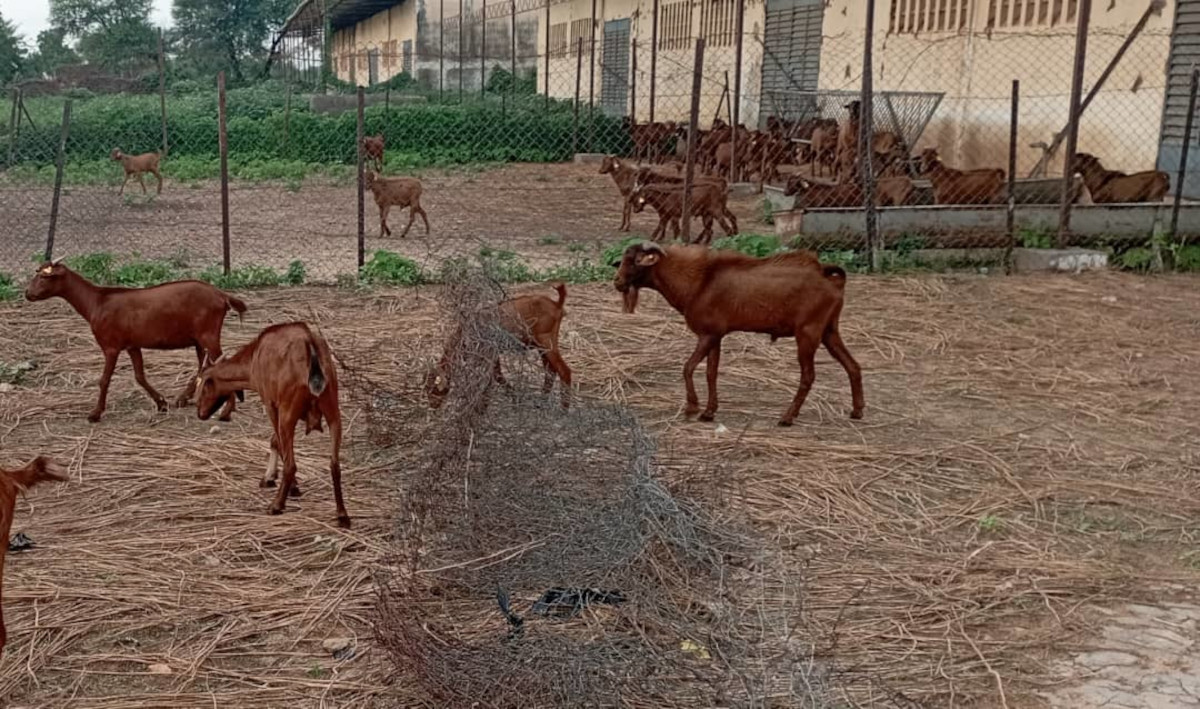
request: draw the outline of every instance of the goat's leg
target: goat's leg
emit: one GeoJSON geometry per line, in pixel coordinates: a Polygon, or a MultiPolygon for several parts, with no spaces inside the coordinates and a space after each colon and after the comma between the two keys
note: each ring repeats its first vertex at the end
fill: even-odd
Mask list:
{"type": "Polygon", "coordinates": [[[815,380],[815,353],[818,343],[816,338],[805,332],[801,331],[796,333],[798,357],[801,368],[801,382],[791,405],[785,414],[778,422],[779,426],[791,426],[806,398],[815,380]]]}
{"type": "MultiPolygon", "coordinates": [[[[278,466],[280,459],[280,455],[278,447],[278,435],[273,432],[271,437],[269,446],[270,450],[267,465],[259,485],[262,488],[276,487],[276,482],[278,474],[278,466]]],[[[272,419],[272,424],[274,427],[275,421],[274,416],[272,419]]],[[[269,413],[271,407],[267,407],[269,413]]]]}
{"type": "Polygon", "coordinates": [[[346,528],[351,528],[351,519],[345,507],[341,482],[340,457],[340,451],[342,432],[340,413],[335,407],[333,411],[323,411],[329,424],[329,431],[331,438],[331,457],[330,470],[339,527],[346,528]]]}
{"type": "MultiPolygon", "coordinates": [[[[677,216],[670,219],[670,224],[672,231],[672,240],[679,240],[681,231],[680,221],[681,217],[677,216]]],[[[665,228],[664,230],[664,237],[665,235],[665,228]]]]}
{"type": "Polygon", "coordinates": [[[276,428],[276,432],[278,439],[278,447],[283,461],[283,475],[274,499],[268,510],[269,514],[275,515],[280,514],[285,510],[287,498],[296,478],[296,463],[294,449],[294,429],[297,422],[295,412],[288,410],[279,413],[276,428]]]}
{"type": "Polygon", "coordinates": [[[110,381],[116,365],[121,350],[104,350],[105,363],[100,382],[100,390],[97,402],[93,410],[88,417],[89,422],[95,423],[99,421],[103,412],[106,407],[106,400],[110,381]]]}
{"type": "Polygon", "coordinates": [[[392,205],[382,205],[380,208],[380,218],[381,230],[380,234],[381,238],[386,235],[390,237],[391,231],[387,224],[387,217],[392,205]]]}
{"type": "Polygon", "coordinates": [[[196,391],[198,380],[203,369],[205,348],[198,344],[194,346],[198,363],[197,368],[197,375],[190,378],[184,390],[176,398],[174,404],[176,408],[182,408],[187,405],[196,391]]]}
{"type": "Polygon", "coordinates": [[[156,193],[161,195],[163,184],[163,179],[158,169],[157,168],[152,171],[157,180],[157,188],[156,193]]]}
{"type": "Polygon", "coordinates": [[[122,196],[126,185],[130,177],[130,173],[126,172],[122,185],[119,191],[119,196],[122,196]]]}
{"type": "Polygon", "coordinates": [[[416,214],[419,214],[424,224],[425,232],[427,236],[430,232],[430,227],[425,210],[422,208],[418,202],[414,202],[411,208],[416,214]]]}
{"type": "Polygon", "coordinates": [[[689,418],[698,413],[700,409],[693,379],[695,369],[701,360],[707,355],[710,350],[719,339],[711,336],[701,336],[698,340],[695,350],[686,362],[683,371],[686,393],[686,404],[684,412],[685,416],[689,418]]]}
{"type": "Polygon", "coordinates": [[[406,237],[414,222],[416,217],[416,213],[414,208],[411,205],[409,208],[409,220],[401,234],[401,239],[406,237]]]}
{"type": "Polygon", "coordinates": [[[164,412],[168,409],[166,400],[151,386],[145,376],[144,369],[144,364],[140,348],[133,347],[128,349],[129,356],[133,366],[136,381],[149,395],[160,412],[164,412]]]}
{"type": "Polygon", "coordinates": [[[628,195],[623,195],[622,221],[618,231],[629,231],[631,227],[632,202],[628,195]]]}
{"type": "Polygon", "coordinates": [[[707,392],[708,397],[706,407],[699,417],[699,421],[712,421],[718,406],[717,383],[721,350],[721,340],[717,339],[707,354],[706,374],[707,392]]]}
{"type": "Polygon", "coordinates": [[[572,382],[572,373],[570,368],[565,361],[556,347],[547,351],[545,356],[548,363],[549,367],[553,369],[560,382],[561,392],[561,404],[564,409],[568,409],[570,405],[571,390],[572,382]]]}
{"type": "Polygon", "coordinates": [[[143,191],[144,195],[148,194],[144,181],[144,173],[142,172],[137,173],[137,177],[143,191]]]}
{"type": "Polygon", "coordinates": [[[711,242],[713,234],[713,219],[711,215],[705,212],[701,217],[703,227],[701,232],[696,239],[695,243],[702,244],[707,244],[711,242]]]}
{"type": "Polygon", "coordinates": [[[851,419],[862,419],[865,404],[863,392],[861,369],[840,337],[836,319],[826,331],[823,338],[823,342],[828,352],[843,366],[850,380],[852,395],[852,411],[850,415],[851,419]]]}

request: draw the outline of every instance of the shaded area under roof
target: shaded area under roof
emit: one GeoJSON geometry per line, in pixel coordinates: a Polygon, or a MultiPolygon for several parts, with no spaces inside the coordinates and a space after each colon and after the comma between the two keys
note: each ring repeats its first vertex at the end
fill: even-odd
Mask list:
{"type": "MultiPolygon", "coordinates": [[[[324,0],[329,13],[331,29],[335,31],[352,25],[395,6],[402,4],[405,0],[324,0]]],[[[282,28],[282,34],[300,32],[307,33],[319,31],[322,27],[321,0],[304,0],[297,7],[282,28]]]]}

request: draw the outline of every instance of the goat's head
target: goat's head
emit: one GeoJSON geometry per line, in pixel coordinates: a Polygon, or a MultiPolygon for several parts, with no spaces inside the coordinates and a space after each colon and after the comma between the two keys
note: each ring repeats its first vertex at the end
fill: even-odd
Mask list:
{"type": "Polygon", "coordinates": [[[433,366],[426,372],[424,387],[429,406],[433,409],[440,408],[449,392],[450,384],[448,372],[439,366],[433,366]]]}
{"type": "Polygon", "coordinates": [[[25,292],[26,301],[38,301],[62,295],[66,285],[66,276],[71,270],[61,263],[62,259],[60,258],[53,261],[45,262],[40,266],[28,285],[25,292]]]}
{"type": "Polygon", "coordinates": [[[928,172],[941,163],[940,157],[936,148],[926,148],[920,153],[919,172],[924,173],[928,172]]]}
{"type": "Polygon", "coordinates": [[[600,164],[599,174],[607,174],[616,173],[620,165],[618,158],[612,155],[605,155],[600,164]]]}
{"type": "Polygon", "coordinates": [[[859,119],[861,115],[861,101],[856,99],[851,101],[843,107],[848,111],[850,120],[854,121],[859,119]]]}
{"type": "Polygon", "coordinates": [[[623,295],[623,305],[626,313],[633,313],[637,306],[639,288],[647,286],[651,283],[651,271],[667,253],[661,245],[651,242],[641,242],[627,247],[619,262],[614,264],[619,268],[614,279],[614,288],[623,295]]]}
{"type": "Polygon", "coordinates": [[[379,179],[377,174],[372,170],[368,169],[364,171],[364,185],[367,189],[371,189],[372,185],[379,179]]]}
{"type": "Polygon", "coordinates": [[[642,213],[644,210],[647,203],[647,198],[644,190],[642,190],[640,184],[631,192],[628,198],[630,205],[635,213],[642,213]]]}
{"type": "Polygon", "coordinates": [[[1072,173],[1083,173],[1100,167],[1100,161],[1095,156],[1085,153],[1076,153],[1073,158],[1072,163],[1072,173]]]}
{"type": "Polygon", "coordinates": [[[784,195],[789,196],[797,195],[801,192],[806,191],[811,188],[811,183],[806,179],[798,175],[793,175],[787,182],[785,186],[784,195]]]}
{"type": "Polygon", "coordinates": [[[124,156],[120,148],[114,148],[110,155],[111,160],[116,161],[120,161],[124,156]]]}
{"type": "Polygon", "coordinates": [[[197,415],[200,420],[207,420],[223,406],[228,402],[230,395],[236,395],[239,401],[244,401],[244,392],[240,390],[230,393],[220,393],[217,383],[217,376],[220,370],[214,369],[225,359],[223,354],[216,359],[210,362],[206,354],[200,373],[197,378],[196,395],[197,415]]]}

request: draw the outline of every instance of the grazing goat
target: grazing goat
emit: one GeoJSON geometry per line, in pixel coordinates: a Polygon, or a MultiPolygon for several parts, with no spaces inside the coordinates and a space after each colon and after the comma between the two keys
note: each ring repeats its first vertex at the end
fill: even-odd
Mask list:
{"type": "Polygon", "coordinates": [[[860,184],[853,182],[841,183],[832,185],[814,182],[799,175],[794,175],[787,182],[784,192],[785,196],[796,196],[795,208],[800,209],[844,207],[859,207],[863,205],[864,198],[860,184]]]}
{"type": "Polygon", "coordinates": [[[599,170],[599,174],[607,174],[611,176],[622,197],[622,220],[618,231],[628,231],[631,226],[632,205],[630,199],[633,188],[636,172],[634,168],[625,164],[615,156],[608,155],[604,157],[599,170]]]}
{"type": "Polygon", "coordinates": [[[6,631],[3,619],[2,605],[3,569],[14,512],[16,496],[21,492],[43,482],[63,482],[67,480],[65,468],[51,459],[39,456],[21,468],[13,470],[0,469],[0,651],[6,645],[6,631]]]}
{"type": "Polygon", "coordinates": [[[363,138],[361,147],[364,159],[371,162],[377,172],[382,172],[384,160],[385,148],[385,140],[383,134],[375,136],[367,136],[363,138]]]}
{"type": "Polygon", "coordinates": [[[417,178],[401,177],[386,178],[368,170],[365,175],[365,185],[372,193],[380,212],[381,237],[392,233],[387,223],[387,217],[392,207],[409,208],[409,221],[401,234],[402,238],[406,236],[414,222],[416,215],[420,215],[424,223],[426,236],[430,229],[426,213],[420,205],[422,190],[421,182],[417,178]]]}
{"type": "Polygon", "coordinates": [[[1131,174],[1105,169],[1097,157],[1084,153],[1076,153],[1073,162],[1072,171],[1081,175],[1094,203],[1126,203],[1161,202],[1170,190],[1170,179],[1167,173],[1155,170],[1131,174]]]}
{"type": "MultiPolygon", "coordinates": [[[[652,234],[652,239],[658,241],[665,236],[667,227],[672,227],[672,238],[678,238],[682,219],[684,187],[666,184],[646,184],[637,188],[631,197],[634,211],[641,213],[647,204],[651,205],[659,215],[659,222],[652,234]]],[[[739,233],[736,217],[727,207],[727,190],[722,180],[722,184],[697,182],[693,185],[692,194],[691,217],[701,217],[703,230],[696,238],[696,243],[710,243],[713,234],[712,225],[714,219],[719,222],[726,235],[731,236],[739,233]]]]}
{"type": "Polygon", "coordinates": [[[1004,200],[1005,187],[1005,171],[1001,169],[980,169],[968,171],[962,171],[946,167],[938,156],[937,149],[928,148],[921,152],[920,171],[930,178],[935,204],[998,204],[1004,200]]]}
{"type": "Polygon", "coordinates": [[[811,160],[810,172],[814,175],[820,175],[824,166],[830,173],[834,172],[837,159],[838,139],[838,126],[835,119],[824,119],[814,129],[810,140],[809,153],[811,160]]]}
{"type": "MultiPolygon", "coordinates": [[[[499,323],[504,330],[515,337],[524,348],[540,352],[545,373],[543,393],[549,394],[556,376],[560,381],[562,408],[569,409],[572,374],[559,349],[559,332],[565,309],[566,288],[562,282],[552,284],[558,294],[557,301],[543,295],[532,294],[520,296],[501,302],[498,307],[499,323]]],[[[440,362],[426,375],[425,388],[430,408],[439,408],[449,392],[451,383],[451,360],[461,343],[461,329],[457,329],[447,341],[440,362]]],[[[498,357],[493,368],[494,379],[499,383],[505,383],[498,357]]]]}
{"type": "Polygon", "coordinates": [[[111,154],[111,159],[122,164],[124,172],[124,179],[118,195],[123,195],[123,191],[130,177],[136,176],[145,195],[147,191],[144,181],[144,174],[148,172],[154,175],[157,180],[157,187],[156,194],[162,194],[163,179],[159,170],[160,160],[160,154],[155,152],[132,156],[126,155],[118,148],[114,148],[111,154]]]}
{"type": "MultiPolygon", "coordinates": [[[[141,349],[162,350],[195,349],[199,368],[203,367],[205,355],[213,359],[221,355],[221,332],[226,314],[231,308],[241,316],[248,308],[243,301],[203,282],[192,280],[172,282],[146,288],[99,287],[67,268],[59,259],[41,265],[25,291],[27,301],[40,301],[59,296],[67,301],[88,323],[105,359],[98,400],[87,420],[96,423],[104,412],[110,381],[120,354],[128,351],[137,383],[149,394],[160,412],[167,409],[166,401],[146,380],[141,349]]],[[[189,379],[189,385],[176,401],[176,406],[185,406],[195,390],[195,379],[189,379]]],[[[235,407],[232,401],[221,415],[221,420],[227,420],[235,407]]]]}
{"type": "Polygon", "coordinates": [[[280,514],[285,510],[287,496],[299,497],[301,493],[296,478],[297,469],[294,449],[295,427],[302,418],[306,423],[306,433],[321,429],[321,419],[328,423],[332,445],[330,467],[339,527],[350,528],[351,521],[343,502],[339,456],[342,431],[336,370],[329,347],[323,337],[314,333],[304,322],[290,322],[271,326],[263,330],[256,339],[228,358],[219,360],[203,370],[197,380],[197,416],[207,421],[217,409],[234,394],[246,389],[256,391],[262,400],[273,428],[270,457],[260,487],[274,487],[280,460],[283,464],[283,480],[269,509],[269,514],[280,514]]]}
{"type": "Polygon", "coordinates": [[[811,252],[791,252],[759,260],[733,251],[716,251],[689,246],[664,247],[649,242],[628,246],[621,259],[613,285],[623,296],[625,313],[635,312],[640,288],[656,289],[683,317],[699,342],[682,370],[686,389],[686,415],[690,417],[700,410],[693,380],[694,369],[707,356],[708,402],[700,417],[704,422],[712,420],[718,407],[717,381],[722,339],[731,332],[765,333],[773,339],[795,337],[802,374],[800,385],[792,403],[778,425],[791,426],[815,379],[814,355],[821,343],[842,366],[850,377],[853,407],[850,418],[861,419],[864,407],[861,370],[840,337],[838,325],[843,303],[846,274],[839,266],[822,265],[811,252]]]}

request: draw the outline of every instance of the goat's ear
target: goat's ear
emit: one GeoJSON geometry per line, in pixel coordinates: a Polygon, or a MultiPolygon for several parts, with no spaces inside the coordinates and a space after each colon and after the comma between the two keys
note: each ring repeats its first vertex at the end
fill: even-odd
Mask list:
{"type": "Polygon", "coordinates": [[[636,265],[643,267],[649,267],[655,265],[660,259],[660,254],[656,251],[642,251],[637,256],[635,260],[636,265]]]}

